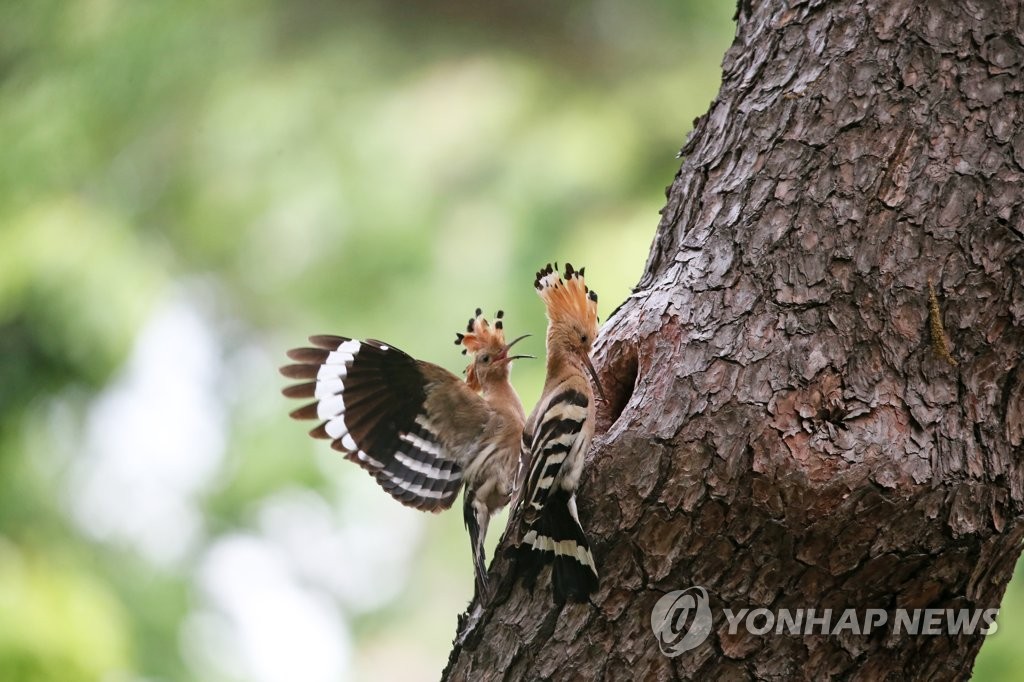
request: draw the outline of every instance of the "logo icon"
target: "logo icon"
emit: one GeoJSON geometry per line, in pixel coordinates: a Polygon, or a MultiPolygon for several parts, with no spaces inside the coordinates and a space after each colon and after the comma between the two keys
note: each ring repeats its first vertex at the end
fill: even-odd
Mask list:
{"type": "Polygon", "coordinates": [[[682,590],[677,590],[666,594],[658,600],[651,613],[651,625],[661,650],[665,656],[674,657],[694,648],[706,640],[712,629],[712,614],[710,609],[707,591],[702,586],[695,586],[682,590]]]}

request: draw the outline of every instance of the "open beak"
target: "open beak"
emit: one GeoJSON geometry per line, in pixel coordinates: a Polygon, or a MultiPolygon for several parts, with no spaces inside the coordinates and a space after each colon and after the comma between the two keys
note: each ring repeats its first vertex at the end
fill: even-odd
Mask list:
{"type": "Polygon", "coordinates": [[[594,367],[588,354],[584,354],[583,356],[585,364],[589,372],[595,387],[602,400],[607,403],[607,399],[595,368],[594,367]]]}
{"type": "Polygon", "coordinates": [[[525,358],[532,359],[535,357],[531,355],[515,355],[509,356],[508,353],[512,346],[531,335],[529,334],[524,334],[508,343],[502,350],[500,355],[495,360],[495,362],[509,362],[516,359],[521,359],[525,358]]]}

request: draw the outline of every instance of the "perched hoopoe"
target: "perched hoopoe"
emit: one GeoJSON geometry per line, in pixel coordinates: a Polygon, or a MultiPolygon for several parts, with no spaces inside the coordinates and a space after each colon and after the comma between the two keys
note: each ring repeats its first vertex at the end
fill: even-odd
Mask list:
{"type": "Polygon", "coordinates": [[[549,322],[547,333],[547,374],[542,396],[526,423],[522,440],[525,458],[529,463],[529,472],[522,496],[524,533],[518,551],[518,568],[532,587],[543,564],[552,563],[553,596],[556,602],[584,601],[598,588],[598,575],[586,536],[580,524],[576,508],[575,493],[595,427],[594,395],[586,375],[590,374],[599,392],[601,388],[589,356],[597,331],[597,294],[586,287],[583,269],[576,271],[567,262],[564,278],[549,264],[537,274],[535,286],[544,302],[549,322]]]}
{"type": "Polygon", "coordinates": [[[478,308],[475,317],[469,320],[466,334],[457,333],[455,342],[464,346],[463,353],[472,353],[474,359],[466,369],[466,385],[478,391],[496,416],[494,438],[487,441],[498,446],[486,448],[467,465],[465,474],[464,521],[470,536],[473,552],[477,594],[482,600],[487,594],[484,541],[490,517],[508,504],[516,487],[518,472],[522,465],[520,446],[525,414],[519,397],[509,380],[510,361],[526,355],[508,356],[508,348],[528,335],[521,336],[506,345],[503,330],[503,311],[497,311],[494,327],[490,326],[478,308]]]}
{"type": "Polygon", "coordinates": [[[361,341],[337,336],[310,336],[311,348],[292,349],[287,355],[296,363],[280,368],[285,377],[306,381],[283,389],[284,396],[314,400],[291,413],[292,418],[320,420],[320,424],[309,433],[312,437],[332,440],[331,446],[372,474],[380,486],[402,504],[434,513],[450,508],[464,481],[464,517],[471,537],[477,593],[482,599],[487,594],[483,542],[490,515],[508,503],[513,490],[519,461],[524,411],[508,377],[511,360],[531,356],[509,355],[509,349],[528,334],[505,344],[500,317],[493,328],[478,314],[470,320],[467,333],[456,339],[474,354],[465,382],[442,367],[415,359],[400,350],[376,340],[361,341]]]}

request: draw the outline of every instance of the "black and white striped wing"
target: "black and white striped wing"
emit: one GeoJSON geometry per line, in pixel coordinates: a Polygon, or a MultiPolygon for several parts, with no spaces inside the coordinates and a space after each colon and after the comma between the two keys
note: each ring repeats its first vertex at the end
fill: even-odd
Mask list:
{"type": "Polygon", "coordinates": [[[570,491],[574,492],[587,444],[583,433],[588,414],[589,399],[583,393],[571,389],[554,396],[535,423],[532,433],[528,434],[524,431],[523,441],[524,451],[529,456],[530,468],[524,491],[528,519],[543,509],[554,485],[559,482],[570,491]]]}
{"type": "Polygon", "coordinates": [[[446,453],[425,412],[428,384],[415,359],[400,350],[375,340],[360,341],[336,336],[314,336],[309,339],[314,347],[290,350],[287,355],[296,363],[280,368],[283,376],[307,381],[286,388],[283,392],[288,397],[314,399],[311,403],[292,412],[291,417],[299,419],[318,419],[321,423],[309,433],[316,438],[330,439],[332,447],[370,472],[385,491],[404,504],[418,509],[437,512],[450,507],[458,493],[463,477],[461,465],[446,453]]]}
{"type": "Polygon", "coordinates": [[[524,433],[524,449],[528,448],[532,458],[524,496],[525,508],[523,517],[525,526],[522,542],[516,551],[517,571],[531,589],[543,566],[550,563],[552,567],[552,592],[555,603],[570,601],[585,602],[598,588],[598,575],[587,537],[580,523],[576,508],[575,493],[592,430],[587,428],[589,398],[578,390],[568,389],[554,396],[538,416],[530,434],[524,433]]]}

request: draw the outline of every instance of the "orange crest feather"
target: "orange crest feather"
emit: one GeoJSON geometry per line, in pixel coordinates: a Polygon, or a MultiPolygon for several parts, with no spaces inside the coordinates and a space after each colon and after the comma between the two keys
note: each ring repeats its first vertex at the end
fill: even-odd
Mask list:
{"type": "Polygon", "coordinates": [[[557,263],[553,266],[549,263],[536,274],[535,287],[546,306],[547,317],[552,324],[578,322],[589,328],[597,325],[597,294],[585,285],[584,268],[576,271],[571,264],[566,263],[564,277],[557,271],[557,263]]]}
{"type": "MultiPolygon", "coordinates": [[[[463,346],[462,354],[471,353],[475,355],[482,350],[486,349],[489,353],[496,353],[505,347],[505,339],[503,329],[503,320],[504,312],[500,309],[495,316],[496,320],[493,326],[483,317],[481,309],[477,308],[474,316],[468,320],[466,332],[456,334],[455,344],[463,346]]],[[[479,390],[480,386],[475,370],[475,360],[466,367],[466,382],[474,390],[479,390]]]]}

